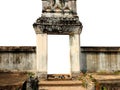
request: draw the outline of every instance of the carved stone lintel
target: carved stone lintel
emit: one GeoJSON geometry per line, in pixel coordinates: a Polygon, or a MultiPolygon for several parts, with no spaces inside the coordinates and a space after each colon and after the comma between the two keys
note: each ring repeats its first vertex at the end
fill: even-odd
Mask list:
{"type": "Polygon", "coordinates": [[[79,33],[78,34],[81,32],[82,28],[83,27],[81,22],[80,22],[78,17],[41,17],[37,19],[36,23],[33,24],[33,26],[35,29],[36,33],[40,33],[55,34],[68,34],[77,33],[75,34],[79,33]]]}
{"type": "Polygon", "coordinates": [[[48,6],[47,6],[43,6],[45,7],[44,10],[47,10],[48,7],[52,10],[54,10],[55,12],[56,7],[60,7],[58,8],[63,9],[65,7],[67,2],[69,1],[67,0],[48,0],[48,6]]]}
{"type": "Polygon", "coordinates": [[[70,15],[76,15],[76,0],[42,0],[43,5],[42,3],[43,6],[42,13],[46,14],[49,13],[55,14],[57,17],[56,13],[62,13],[63,16],[65,13],[70,13],[70,15]]]}

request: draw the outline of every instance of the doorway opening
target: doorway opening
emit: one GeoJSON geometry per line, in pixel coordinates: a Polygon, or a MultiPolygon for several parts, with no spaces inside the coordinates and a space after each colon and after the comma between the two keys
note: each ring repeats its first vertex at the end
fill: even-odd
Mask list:
{"type": "Polygon", "coordinates": [[[70,66],[70,54],[69,39],[69,35],[48,35],[48,72],[47,70],[48,74],[70,74],[71,71],[70,66]]]}

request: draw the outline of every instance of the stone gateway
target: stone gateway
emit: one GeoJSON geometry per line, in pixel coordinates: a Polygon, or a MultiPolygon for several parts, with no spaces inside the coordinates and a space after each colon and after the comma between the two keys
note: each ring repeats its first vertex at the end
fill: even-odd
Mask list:
{"type": "Polygon", "coordinates": [[[48,38],[47,40],[49,34],[54,35],[69,35],[70,49],[70,54],[71,72],[71,76],[74,77],[78,76],[80,72],[80,34],[82,30],[82,25],[80,21],[79,22],[79,17],[77,16],[76,7],[76,1],[78,0],[42,0],[42,6],[43,4],[42,12],[42,16],[36,20],[36,21],[33,25],[34,28],[36,33],[37,41],[37,48],[36,61],[37,65],[36,69],[37,74],[42,78],[46,79],[47,77],[47,67],[48,57],[47,59],[48,51],[47,46],[48,42],[48,38]]]}

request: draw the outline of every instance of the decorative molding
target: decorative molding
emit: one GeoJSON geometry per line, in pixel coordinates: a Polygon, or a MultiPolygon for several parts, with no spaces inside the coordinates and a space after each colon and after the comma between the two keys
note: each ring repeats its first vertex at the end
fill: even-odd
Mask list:
{"type": "Polygon", "coordinates": [[[82,28],[83,27],[81,22],[80,22],[78,17],[40,17],[40,19],[39,17],[33,25],[34,29],[35,27],[36,34],[40,33],[55,34],[70,34],[74,33],[79,34],[81,32],[82,28]]]}
{"type": "Polygon", "coordinates": [[[76,14],[76,10],[72,9],[77,6],[73,4],[72,5],[73,1],[77,2],[75,1],[77,0],[47,0],[49,1],[43,0],[42,3],[43,1],[43,6],[42,13],[70,13],[74,15],[76,14]],[[69,4],[69,2],[70,2],[70,3],[69,4]]]}

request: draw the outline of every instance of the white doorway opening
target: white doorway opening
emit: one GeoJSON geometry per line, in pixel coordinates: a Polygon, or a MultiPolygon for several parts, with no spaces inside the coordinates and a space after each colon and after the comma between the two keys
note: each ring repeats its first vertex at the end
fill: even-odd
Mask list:
{"type": "Polygon", "coordinates": [[[71,71],[70,66],[70,54],[69,39],[69,35],[48,35],[48,72],[47,70],[48,74],[70,74],[71,71]]]}

